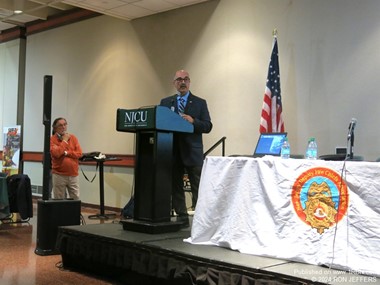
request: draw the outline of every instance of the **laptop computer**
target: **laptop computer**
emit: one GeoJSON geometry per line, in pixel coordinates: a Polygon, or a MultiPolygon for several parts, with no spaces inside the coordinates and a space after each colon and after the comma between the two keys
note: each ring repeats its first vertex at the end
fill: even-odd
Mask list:
{"type": "Polygon", "coordinates": [[[281,146],[284,139],[287,135],[287,134],[288,133],[285,132],[281,133],[262,133],[259,138],[254,152],[253,157],[262,157],[266,155],[279,156],[280,156],[281,152],[281,146]]]}

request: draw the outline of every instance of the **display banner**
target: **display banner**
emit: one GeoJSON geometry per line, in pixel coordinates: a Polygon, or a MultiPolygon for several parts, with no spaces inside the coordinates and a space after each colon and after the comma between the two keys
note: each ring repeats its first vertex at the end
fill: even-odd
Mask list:
{"type": "Polygon", "coordinates": [[[3,144],[2,166],[2,172],[7,174],[8,176],[19,173],[20,152],[21,140],[21,125],[6,127],[3,128],[3,139],[4,145],[3,144]]]}

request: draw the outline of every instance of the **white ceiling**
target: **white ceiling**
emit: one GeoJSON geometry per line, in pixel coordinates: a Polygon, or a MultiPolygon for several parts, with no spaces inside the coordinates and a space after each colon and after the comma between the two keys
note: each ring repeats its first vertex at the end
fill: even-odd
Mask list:
{"type": "Polygon", "coordinates": [[[54,0],[0,0],[0,32],[9,29],[16,27],[24,27],[28,22],[32,22],[38,20],[45,20],[51,16],[57,15],[78,7],[107,15],[116,17],[121,19],[130,20],[150,15],[199,3],[208,1],[210,0],[54,0]],[[15,14],[15,9],[24,11],[19,15],[15,14]]]}

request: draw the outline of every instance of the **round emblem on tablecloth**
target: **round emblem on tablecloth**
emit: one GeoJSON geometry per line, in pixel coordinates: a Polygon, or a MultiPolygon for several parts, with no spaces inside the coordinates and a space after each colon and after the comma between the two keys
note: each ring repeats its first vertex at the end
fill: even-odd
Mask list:
{"type": "Polygon", "coordinates": [[[302,173],[296,180],[293,186],[292,193],[292,202],[295,210],[299,218],[307,224],[316,229],[319,234],[323,234],[325,230],[329,228],[341,220],[347,211],[349,198],[346,184],[339,174],[333,170],[328,168],[319,167],[315,168],[312,168],[302,173]]]}

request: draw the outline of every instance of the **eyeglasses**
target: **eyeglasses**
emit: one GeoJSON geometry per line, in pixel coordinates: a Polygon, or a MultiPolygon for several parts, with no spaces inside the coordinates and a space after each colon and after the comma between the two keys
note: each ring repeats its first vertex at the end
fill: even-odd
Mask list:
{"type": "Polygon", "coordinates": [[[190,78],[188,77],[183,78],[179,77],[180,78],[176,78],[175,80],[177,83],[181,83],[183,81],[186,83],[190,82],[190,78]]]}

